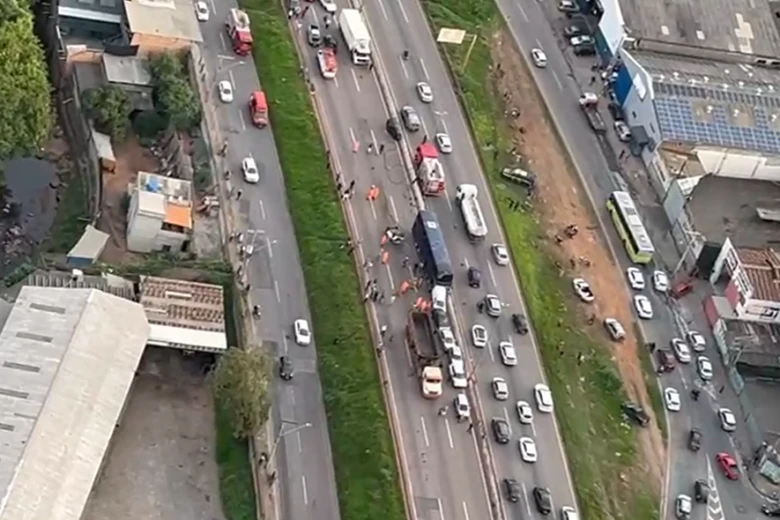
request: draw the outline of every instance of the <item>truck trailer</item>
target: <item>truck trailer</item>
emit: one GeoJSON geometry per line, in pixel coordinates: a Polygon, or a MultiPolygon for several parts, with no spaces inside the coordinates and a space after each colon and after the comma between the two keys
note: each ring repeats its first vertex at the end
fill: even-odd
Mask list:
{"type": "Polygon", "coordinates": [[[458,201],[460,210],[466,226],[467,233],[471,241],[477,241],[484,240],[488,233],[487,227],[478,199],[478,190],[475,184],[460,184],[456,191],[456,200],[458,201]]]}
{"type": "Polygon", "coordinates": [[[443,392],[442,383],[443,375],[441,365],[441,359],[434,339],[432,326],[429,315],[421,311],[412,309],[409,314],[406,332],[406,340],[416,366],[422,393],[425,398],[432,399],[440,397],[443,392]]]}
{"type": "Polygon", "coordinates": [[[243,56],[248,55],[252,49],[253,40],[250,28],[250,21],[247,13],[242,10],[235,8],[231,8],[228,14],[225,25],[233,49],[236,54],[243,56]]]}
{"type": "Polygon", "coordinates": [[[360,66],[369,66],[371,63],[371,39],[368,29],[361,13],[355,9],[342,9],[339,16],[339,25],[347,47],[351,54],[353,64],[360,66]]]}

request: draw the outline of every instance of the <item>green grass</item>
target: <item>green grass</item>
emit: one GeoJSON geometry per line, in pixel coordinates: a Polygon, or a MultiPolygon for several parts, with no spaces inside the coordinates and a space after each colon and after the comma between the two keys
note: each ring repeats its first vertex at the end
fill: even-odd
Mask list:
{"type": "Polygon", "coordinates": [[[256,499],[248,444],[246,440],[236,439],[233,435],[233,431],[227,414],[222,412],[218,402],[215,407],[216,441],[216,459],[219,471],[220,495],[223,512],[227,520],[256,520],[256,499]]]}
{"type": "Polygon", "coordinates": [[[545,243],[539,237],[545,236],[541,225],[531,206],[519,211],[510,211],[509,200],[523,199],[523,194],[504,184],[497,172],[507,161],[511,144],[503,118],[504,108],[492,80],[493,65],[489,45],[493,35],[505,28],[495,5],[491,0],[422,0],[435,32],[444,26],[465,29],[468,35],[461,46],[441,46],[442,51],[458,88],[460,100],[468,115],[484,168],[506,233],[539,342],[545,370],[556,399],[556,410],[582,515],[586,519],[610,519],[654,520],[658,518],[658,497],[651,492],[646,482],[647,476],[634,466],[638,459],[638,448],[635,433],[621,418],[620,405],[625,399],[624,387],[611,358],[611,347],[595,341],[586,334],[569,301],[568,282],[560,277],[545,243]],[[464,60],[475,33],[479,37],[464,68],[464,60]],[[629,478],[622,482],[621,474],[629,478]]]}
{"type": "Polygon", "coordinates": [[[271,121],[284,173],[289,204],[301,257],[318,350],[319,365],[332,448],[342,520],[403,520],[405,515],[392,437],[384,403],[381,385],[354,264],[339,246],[348,235],[333,181],[326,164],[326,153],[306,86],[301,76],[299,60],[289,33],[285,14],[277,0],[240,0],[240,4],[250,14],[254,34],[258,74],[269,99],[271,121]]]}
{"type": "MultiPolygon", "coordinates": [[[[665,442],[668,442],[668,426],[666,420],[666,409],[664,404],[661,390],[658,383],[658,378],[652,360],[650,351],[642,346],[639,349],[645,384],[647,388],[650,403],[656,417],[657,423],[665,442]]],[[[641,337],[637,329],[636,334],[637,338],[641,337]]]]}
{"type": "Polygon", "coordinates": [[[43,245],[43,253],[65,254],[73,247],[83,234],[86,226],[89,222],[87,211],[86,193],[82,181],[75,173],[68,181],[61,198],[53,226],[43,245]]]}

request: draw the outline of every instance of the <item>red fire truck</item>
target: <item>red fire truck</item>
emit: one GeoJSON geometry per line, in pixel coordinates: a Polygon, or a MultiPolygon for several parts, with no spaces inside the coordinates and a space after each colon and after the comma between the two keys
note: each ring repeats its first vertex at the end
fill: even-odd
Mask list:
{"type": "Polygon", "coordinates": [[[237,55],[246,56],[251,52],[253,40],[250,29],[250,21],[247,13],[242,10],[236,8],[232,8],[227,17],[225,25],[229,37],[234,51],[237,55]]]}
{"type": "Polygon", "coordinates": [[[417,176],[417,180],[424,195],[433,196],[437,196],[443,193],[445,189],[445,177],[442,165],[438,158],[438,151],[435,145],[431,142],[422,142],[416,149],[414,157],[414,165],[417,176]]]}

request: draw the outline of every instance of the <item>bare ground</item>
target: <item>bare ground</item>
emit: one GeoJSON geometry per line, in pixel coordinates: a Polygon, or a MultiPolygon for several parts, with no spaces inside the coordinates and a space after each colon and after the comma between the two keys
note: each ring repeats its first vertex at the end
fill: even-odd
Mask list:
{"type": "MultiPolygon", "coordinates": [[[[492,48],[494,61],[503,73],[498,81],[508,106],[516,107],[522,113],[513,122],[517,147],[524,156],[532,171],[545,173],[538,176],[539,207],[552,252],[573,278],[576,274],[587,279],[598,298],[585,312],[596,314],[598,324],[605,317],[614,317],[624,324],[633,324],[634,318],[627,303],[630,297],[621,269],[614,265],[608,249],[597,231],[599,227],[577,175],[567,159],[568,155],[561,145],[557,134],[551,126],[542,100],[523,60],[513,43],[505,34],[498,33],[492,48]],[[563,236],[562,229],[570,224],[577,224],[579,235],[556,246],[555,234],[563,236]],[[591,264],[587,268],[580,258],[586,258],[591,264]]],[[[651,414],[653,410],[646,389],[637,341],[630,327],[626,327],[628,336],[621,348],[613,350],[616,363],[630,398],[643,406],[651,414]]],[[[652,427],[638,431],[645,469],[654,477],[656,491],[660,492],[664,475],[665,448],[662,436],[656,422],[652,422],[652,427]]],[[[594,327],[591,332],[594,337],[602,336],[601,341],[608,341],[601,327],[594,327]]]]}

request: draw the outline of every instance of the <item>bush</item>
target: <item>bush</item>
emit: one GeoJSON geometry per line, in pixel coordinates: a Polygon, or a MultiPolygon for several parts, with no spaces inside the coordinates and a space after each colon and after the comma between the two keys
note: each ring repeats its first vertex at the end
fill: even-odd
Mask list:
{"type": "Polygon", "coordinates": [[[155,139],[160,133],[164,131],[167,125],[167,119],[158,113],[153,111],[141,111],[134,117],[132,122],[135,133],[141,139],[155,139]]]}
{"type": "Polygon", "coordinates": [[[126,137],[129,124],[129,117],[132,110],[132,106],[128,95],[122,88],[111,85],[106,85],[86,91],[84,95],[84,105],[88,116],[92,118],[98,131],[108,134],[116,142],[121,142],[126,137]]]}
{"type": "Polygon", "coordinates": [[[199,125],[202,118],[202,113],[199,99],[189,82],[187,72],[181,60],[175,55],[171,53],[161,53],[151,58],[150,65],[154,88],[154,95],[155,105],[162,116],[179,130],[188,130],[199,125]]]}

